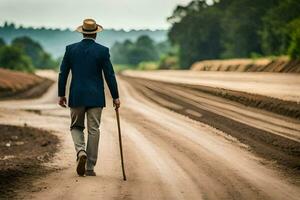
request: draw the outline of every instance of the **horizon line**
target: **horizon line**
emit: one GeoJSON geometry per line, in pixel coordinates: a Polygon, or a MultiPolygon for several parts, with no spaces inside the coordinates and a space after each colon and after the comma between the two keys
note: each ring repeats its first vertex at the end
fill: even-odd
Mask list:
{"type": "MultiPolygon", "coordinates": [[[[7,21],[3,21],[5,22],[0,23],[0,27],[2,28],[5,27],[6,22],[8,26],[12,26],[12,25],[16,28],[22,28],[26,29],[31,28],[35,30],[42,30],[40,29],[52,30],[69,31],[75,31],[75,28],[73,29],[69,27],[64,28],[44,26],[36,26],[28,25],[18,24],[15,22],[7,21]]],[[[135,31],[167,31],[170,29],[166,28],[157,28],[153,29],[149,28],[132,28],[128,29],[122,28],[115,28],[111,27],[109,28],[104,28],[104,32],[105,30],[122,31],[126,32],[135,31]]]]}

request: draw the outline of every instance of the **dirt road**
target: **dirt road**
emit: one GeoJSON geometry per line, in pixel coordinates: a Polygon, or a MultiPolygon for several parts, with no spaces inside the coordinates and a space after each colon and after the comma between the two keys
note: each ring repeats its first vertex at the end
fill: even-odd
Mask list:
{"type": "MultiPolygon", "coordinates": [[[[26,123],[30,126],[53,130],[62,141],[60,149],[53,162],[47,165],[58,169],[60,169],[46,177],[42,177],[34,184],[37,189],[20,194],[27,199],[138,199],[169,199],[264,199],[299,199],[300,193],[300,187],[297,181],[298,173],[293,177],[288,177],[289,173],[282,172],[271,162],[249,151],[249,146],[243,144],[233,137],[201,122],[192,119],[166,108],[162,104],[165,99],[158,96],[159,102],[154,101],[132,82],[124,79],[119,79],[122,101],[121,116],[122,122],[125,161],[128,179],[127,183],[122,181],[118,148],[116,123],[114,111],[110,103],[105,110],[102,117],[100,147],[100,158],[96,167],[97,177],[78,177],[75,172],[75,152],[69,132],[69,110],[59,108],[56,104],[56,84],[41,99],[35,100],[10,101],[0,102],[0,123],[19,125],[26,123]]],[[[275,133],[279,128],[284,136],[286,127],[278,127],[261,123],[261,126],[275,133]]],[[[295,133],[286,137],[298,144],[298,137],[295,133]]],[[[188,112],[199,117],[207,113],[190,110],[188,112]]],[[[167,101],[171,106],[179,108],[183,104],[167,101]]],[[[299,161],[299,157],[291,156],[297,160],[292,163],[299,161]]],[[[295,131],[299,131],[298,127],[294,127],[295,131]]],[[[249,123],[254,123],[253,118],[249,123]]],[[[229,113],[226,118],[230,118],[229,113]]]]}

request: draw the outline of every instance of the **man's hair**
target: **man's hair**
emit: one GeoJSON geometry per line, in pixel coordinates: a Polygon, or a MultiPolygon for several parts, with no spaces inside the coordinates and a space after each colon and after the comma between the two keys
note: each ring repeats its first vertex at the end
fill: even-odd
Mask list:
{"type": "Polygon", "coordinates": [[[96,39],[97,35],[97,33],[91,34],[87,34],[83,33],[83,37],[86,38],[92,38],[96,39]]]}

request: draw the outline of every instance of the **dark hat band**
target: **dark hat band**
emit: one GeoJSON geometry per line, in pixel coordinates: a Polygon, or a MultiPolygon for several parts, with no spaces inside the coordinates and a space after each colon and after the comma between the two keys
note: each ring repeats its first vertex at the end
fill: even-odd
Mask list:
{"type": "Polygon", "coordinates": [[[86,32],[93,32],[97,30],[99,28],[97,27],[94,29],[90,30],[84,29],[82,26],[82,30],[86,32]]]}

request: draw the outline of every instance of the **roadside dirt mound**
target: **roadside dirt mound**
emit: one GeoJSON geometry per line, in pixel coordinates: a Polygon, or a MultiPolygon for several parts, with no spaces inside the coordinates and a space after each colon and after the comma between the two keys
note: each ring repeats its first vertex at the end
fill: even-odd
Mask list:
{"type": "Polygon", "coordinates": [[[31,188],[30,184],[32,179],[49,172],[50,169],[41,166],[42,163],[49,161],[49,160],[57,150],[58,138],[46,131],[25,126],[21,127],[4,125],[0,125],[0,195],[0,199],[16,199],[15,193],[18,189],[31,188]]]}
{"type": "Polygon", "coordinates": [[[220,97],[242,104],[246,106],[257,108],[275,113],[281,115],[289,117],[296,119],[300,119],[300,104],[295,102],[287,101],[282,100],[270,97],[254,94],[223,89],[203,86],[196,86],[182,85],[183,87],[190,88],[196,91],[201,92],[202,92],[220,97]]]}
{"type": "Polygon", "coordinates": [[[0,98],[2,99],[13,98],[32,98],[41,96],[52,84],[54,82],[50,80],[45,78],[40,77],[34,74],[32,74],[21,72],[14,71],[3,69],[0,68],[0,98]]]}
{"type": "Polygon", "coordinates": [[[202,61],[194,63],[191,67],[191,70],[202,71],[223,71],[250,72],[273,72],[296,73],[300,73],[300,60],[288,60],[288,58],[278,58],[280,59],[273,60],[273,61],[269,59],[255,59],[257,60],[249,59],[240,59],[218,60],[210,60],[202,61]]]}

